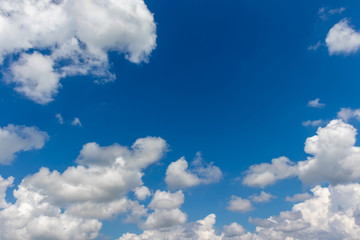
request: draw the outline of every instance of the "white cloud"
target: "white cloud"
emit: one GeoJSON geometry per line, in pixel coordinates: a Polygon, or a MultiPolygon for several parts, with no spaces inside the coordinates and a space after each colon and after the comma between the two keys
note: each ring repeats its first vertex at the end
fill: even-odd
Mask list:
{"type": "Polygon", "coordinates": [[[3,179],[0,175],[0,209],[8,207],[9,203],[8,204],[5,198],[6,196],[6,190],[10,187],[11,187],[14,181],[14,178],[12,177],[8,177],[7,179],[3,179]]]}
{"type": "Polygon", "coordinates": [[[76,126],[82,127],[82,126],[81,122],[79,118],[75,117],[71,123],[71,125],[76,126]]]}
{"type": "Polygon", "coordinates": [[[57,93],[60,79],[70,75],[92,75],[99,81],[111,81],[116,77],[109,72],[108,52],[113,51],[123,54],[130,61],[135,63],[146,62],[151,52],[156,46],[156,27],[152,13],[147,8],[143,0],[123,0],[119,1],[111,0],[102,1],[90,0],[62,0],[58,1],[46,0],[33,1],[29,0],[2,0],[0,4],[0,65],[7,56],[21,54],[20,61],[11,64],[10,69],[12,73],[7,81],[16,83],[16,90],[32,100],[41,104],[49,103],[57,93]],[[34,54],[28,54],[34,50],[34,54]],[[33,72],[28,70],[34,68],[33,72]]]}
{"type": "Polygon", "coordinates": [[[295,194],[295,195],[291,197],[287,196],[285,200],[285,201],[292,202],[298,202],[307,200],[311,198],[313,196],[308,193],[301,193],[299,194],[295,194]]]}
{"type": "Polygon", "coordinates": [[[309,100],[308,105],[309,107],[318,108],[322,108],[326,106],[324,103],[320,103],[320,99],[318,98],[315,99],[310,101],[309,100]]]}
{"type": "Polygon", "coordinates": [[[276,181],[291,177],[296,176],[298,170],[295,164],[286,157],[282,157],[273,159],[271,164],[267,163],[262,163],[257,165],[253,165],[247,170],[246,175],[243,180],[243,184],[254,187],[259,187],[263,188],[268,185],[274,184],[276,181]]]}
{"type": "Polygon", "coordinates": [[[214,227],[215,221],[215,215],[211,214],[202,220],[172,227],[163,231],[156,229],[145,231],[139,235],[128,233],[122,235],[118,240],[148,240],[152,239],[165,240],[189,239],[234,240],[265,240],[269,239],[280,240],[290,240],[297,239],[301,240],[314,239],[357,239],[360,234],[360,184],[351,184],[323,187],[317,186],[312,189],[313,195],[308,199],[300,203],[294,205],[291,211],[282,212],[277,216],[272,216],[266,219],[249,219],[250,222],[256,225],[256,229],[254,233],[248,232],[238,223],[232,223],[223,227],[223,232],[217,232],[214,227]]]}
{"type": "Polygon", "coordinates": [[[243,184],[255,187],[264,187],[273,183],[279,180],[294,176],[298,176],[303,183],[312,185],[325,182],[335,184],[351,182],[355,182],[360,180],[360,147],[354,146],[357,132],[355,128],[349,124],[345,123],[341,120],[332,120],[325,128],[319,127],[316,135],[307,139],[305,143],[305,152],[311,155],[306,160],[295,163],[284,157],[273,159],[271,164],[265,163],[251,166],[247,172],[243,180],[243,184]]]}
{"type": "Polygon", "coordinates": [[[138,187],[135,191],[135,194],[137,198],[137,199],[141,200],[145,200],[148,196],[151,196],[151,193],[149,189],[145,186],[140,186],[142,187],[138,187]]]}
{"type": "Polygon", "coordinates": [[[335,14],[340,14],[342,13],[347,9],[343,7],[331,9],[328,9],[324,7],[322,8],[320,8],[318,12],[319,17],[323,20],[326,20],[331,16],[335,14]]]}
{"type": "Polygon", "coordinates": [[[44,145],[48,138],[47,133],[40,131],[34,127],[18,126],[10,124],[9,125],[0,129],[0,164],[10,164],[15,158],[17,153],[23,151],[29,151],[35,149],[41,149],[44,145]]]}
{"type": "Polygon", "coordinates": [[[167,185],[170,189],[186,188],[196,186],[200,184],[208,184],[218,182],[222,177],[222,173],[220,169],[212,164],[205,163],[201,157],[200,153],[198,153],[196,158],[191,164],[193,168],[189,169],[188,164],[184,157],[183,157],[176,161],[171,163],[168,167],[166,171],[166,176],[165,181],[167,185]]]}
{"type": "Polygon", "coordinates": [[[271,217],[264,220],[258,219],[252,220],[257,225],[257,235],[262,239],[276,239],[306,239],[357,239],[360,233],[360,228],[358,218],[360,195],[360,184],[348,184],[335,186],[323,187],[317,186],[311,190],[313,193],[313,197],[295,205],[290,212],[281,212],[279,217],[271,217]]]}
{"type": "Polygon", "coordinates": [[[55,114],[55,116],[57,119],[59,123],[59,124],[63,124],[64,123],[62,115],[60,113],[56,113],[58,114],[55,114]]]}
{"type": "Polygon", "coordinates": [[[185,223],[187,219],[187,215],[178,208],[184,203],[184,196],[181,190],[174,193],[162,191],[157,190],[155,193],[152,200],[148,206],[155,211],[149,214],[146,220],[142,225],[142,228],[147,229],[159,229],[168,228],[177,225],[185,223]]]}
{"type": "Polygon", "coordinates": [[[277,197],[272,195],[272,194],[264,192],[265,191],[260,191],[262,192],[258,195],[254,195],[250,196],[251,201],[255,202],[256,203],[265,202],[269,202],[272,198],[276,198],[277,197]]]}
{"type": "Polygon", "coordinates": [[[308,47],[308,50],[312,50],[315,51],[320,47],[323,45],[325,45],[320,41],[317,42],[317,43],[308,47]]]}
{"type": "Polygon", "coordinates": [[[53,100],[52,96],[56,94],[59,86],[60,75],[53,70],[54,61],[49,56],[45,56],[37,52],[32,53],[34,54],[22,54],[19,60],[11,65],[11,75],[8,79],[8,82],[12,82],[15,83],[15,90],[18,92],[24,94],[28,98],[40,104],[45,104],[53,100]]]}
{"type": "Polygon", "coordinates": [[[317,127],[325,124],[326,122],[323,120],[316,120],[310,121],[312,120],[309,120],[302,122],[302,125],[306,127],[307,126],[317,127]]]}
{"type": "Polygon", "coordinates": [[[246,199],[242,199],[241,197],[233,196],[232,195],[231,199],[228,204],[227,208],[228,210],[238,212],[243,212],[241,213],[247,212],[253,209],[252,205],[251,204],[250,200],[246,199]]]}
{"type": "MultiPolygon", "coordinates": [[[[184,239],[188,240],[192,239],[203,240],[221,240],[224,234],[218,235],[214,227],[216,217],[214,214],[210,214],[203,219],[196,222],[192,222],[187,224],[173,226],[169,228],[164,230],[156,229],[151,230],[147,230],[142,233],[138,235],[130,233],[126,233],[121,236],[118,240],[148,240],[152,239],[163,240],[173,240],[184,239]]],[[[226,230],[229,236],[237,230],[235,225],[230,225],[226,230]]],[[[230,238],[223,238],[226,239],[232,239],[230,238]]]]}
{"type": "Polygon", "coordinates": [[[27,240],[42,239],[95,239],[98,235],[102,225],[101,220],[115,218],[120,214],[127,215],[126,222],[135,221],[139,222],[142,217],[154,218],[153,227],[161,226],[162,222],[170,225],[170,221],[182,223],[186,220],[186,215],[177,208],[183,203],[183,194],[179,192],[170,195],[170,201],[174,203],[166,206],[170,208],[165,210],[164,197],[159,197],[159,193],[152,200],[151,207],[155,209],[153,214],[147,215],[147,209],[136,201],[128,199],[127,194],[131,191],[135,191],[142,186],[142,169],[159,160],[167,148],[166,142],[160,138],[148,137],[137,140],[131,149],[118,145],[106,147],[101,147],[95,143],[85,144],[77,160],[80,165],[68,168],[62,173],[45,168],[41,168],[37,173],[25,177],[17,187],[13,194],[16,200],[13,204],[6,203],[5,198],[6,189],[12,184],[14,178],[0,179],[0,204],[4,209],[0,211],[0,239],[23,239],[27,240]]]}
{"type": "Polygon", "coordinates": [[[330,55],[337,54],[348,54],[355,53],[359,50],[360,46],[360,33],[352,28],[354,27],[349,25],[349,21],[347,19],[343,19],[332,27],[328,33],[325,41],[330,55]]]}
{"type": "Polygon", "coordinates": [[[341,109],[337,114],[338,118],[342,119],[346,122],[353,118],[354,118],[359,121],[360,121],[360,109],[343,108],[341,108],[341,109]]]}

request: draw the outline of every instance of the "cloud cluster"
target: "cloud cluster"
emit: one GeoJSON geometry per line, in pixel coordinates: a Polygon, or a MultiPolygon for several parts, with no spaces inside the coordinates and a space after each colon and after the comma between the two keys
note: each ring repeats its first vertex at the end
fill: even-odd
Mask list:
{"type": "Polygon", "coordinates": [[[249,219],[250,222],[256,225],[256,230],[252,233],[245,230],[242,226],[237,223],[233,223],[224,226],[222,232],[217,231],[214,226],[215,222],[215,214],[208,215],[205,219],[172,227],[164,231],[160,231],[159,229],[147,230],[138,235],[129,233],[124,234],[117,240],[144,240],[157,239],[161,240],[192,239],[206,240],[204,239],[221,240],[261,240],[272,239],[276,240],[311,239],[357,239],[360,233],[360,208],[358,203],[360,202],[360,184],[348,184],[342,185],[323,187],[317,186],[312,189],[313,196],[302,202],[294,205],[291,211],[282,212],[277,216],[272,216],[266,219],[249,219]]]}
{"type": "Polygon", "coordinates": [[[196,158],[191,164],[192,167],[190,169],[188,162],[183,157],[176,161],[171,163],[168,167],[166,171],[166,176],[165,181],[169,189],[182,189],[191,187],[196,186],[200,184],[208,184],[218,182],[222,179],[222,173],[220,169],[212,163],[208,163],[204,162],[199,152],[196,158]]]}
{"type": "Polygon", "coordinates": [[[332,27],[329,31],[325,40],[330,55],[339,54],[347,54],[356,53],[360,48],[360,34],[358,31],[354,30],[353,26],[349,25],[349,21],[347,19],[343,19],[332,27]]]}
{"type": "MultiPolygon", "coordinates": [[[[142,186],[142,170],[162,157],[167,148],[166,142],[162,138],[148,137],[139,139],[129,148],[116,144],[106,147],[101,147],[95,143],[89,143],[84,145],[77,159],[79,165],[67,168],[63,173],[42,168],[36,173],[25,177],[14,192],[16,202],[12,204],[5,202],[5,196],[6,188],[12,184],[13,178],[0,179],[0,204],[4,209],[0,211],[0,239],[92,239],[96,238],[101,227],[101,220],[114,218],[121,213],[130,214],[129,221],[146,215],[146,209],[136,201],[128,199],[127,193],[131,191],[138,191],[142,186]]],[[[153,199],[160,199],[158,203],[152,202],[151,206],[155,209],[162,208],[161,199],[156,195],[153,199]]],[[[181,198],[176,204],[182,203],[181,198]]],[[[173,200],[174,195],[170,195],[173,200]]]]}
{"type": "Polygon", "coordinates": [[[6,81],[15,85],[15,90],[30,99],[41,104],[45,104],[51,101],[57,92],[60,85],[59,80],[67,76],[92,74],[98,81],[111,81],[116,77],[109,72],[108,52],[113,51],[123,54],[130,61],[136,63],[147,61],[149,55],[156,46],[156,27],[152,13],[147,8],[143,0],[124,0],[120,1],[112,0],[101,1],[93,0],[40,0],[36,1],[28,0],[2,0],[0,4],[0,65],[7,57],[11,63],[7,73],[6,81]]]}
{"type": "Polygon", "coordinates": [[[44,132],[39,130],[35,127],[19,126],[10,124],[5,127],[0,128],[0,164],[9,164],[13,161],[16,156],[16,153],[23,151],[27,151],[35,149],[41,149],[45,143],[48,139],[48,135],[44,132]]]}
{"type": "Polygon", "coordinates": [[[271,164],[267,163],[263,163],[251,166],[247,172],[243,180],[243,184],[254,187],[264,187],[274,183],[279,180],[295,176],[298,176],[304,184],[313,185],[320,183],[328,183],[335,184],[352,182],[356,182],[360,180],[360,148],[355,146],[357,130],[352,125],[345,123],[341,120],[332,120],[325,128],[319,127],[316,135],[307,139],[305,143],[305,152],[311,155],[306,160],[295,163],[284,157],[273,159],[271,164]]]}

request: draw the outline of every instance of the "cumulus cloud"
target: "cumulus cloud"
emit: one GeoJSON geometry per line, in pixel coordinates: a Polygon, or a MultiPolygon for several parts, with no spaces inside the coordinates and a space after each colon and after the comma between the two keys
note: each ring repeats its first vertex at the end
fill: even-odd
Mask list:
{"type": "Polygon", "coordinates": [[[149,214],[146,220],[142,225],[142,228],[147,229],[165,229],[177,225],[185,223],[187,219],[187,215],[178,208],[184,203],[184,195],[181,190],[174,193],[163,191],[157,190],[154,195],[153,198],[148,206],[155,211],[149,214]]]}
{"type": "Polygon", "coordinates": [[[313,197],[300,203],[294,205],[291,211],[287,212],[281,212],[279,216],[273,217],[266,219],[258,219],[252,220],[257,226],[257,235],[263,239],[327,239],[357,239],[360,233],[360,228],[358,219],[360,190],[360,184],[348,184],[335,186],[323,187],[317,186],[312,189],[313,197]]]}
{"type": "Polygon", "coordinates": [[[324,103],[320,103],[320,99],[318,98],[315,99],[310,101],[309,100],[308,105],[309,107],[318,108],[322,108],[326,106],[324,103]]]}
{"type": "MultiPolygon", "coordinates": [[[[224,234],[218,235],[214,227],[216,217],[213,213],[203,219],[191,223],[174,226],[168,229],[160,231],[159,229],[147,230],[142,233],[138,235],[130,233],[123,234],[118,240],[148,240],[152,239],[165,240],[189,239],[208,240],[208,239],[215,240],[221,240],[224,234]]],[[[234,232],[234,225],[230,225],[226,231],[230,234],[234,232]]]]}
{"type": "Polygon", "coordinates": [[[273,159],[271,164],[265,163],[251,166],[247,172],[243,180],[243,184],[255,187],[264,187],[284,178],[296,176],[305,184],[314,185],[320,183],[328,183],[335,184],[351,182],[355,182],[360,180],[360,148],[355,146],[357,130],[352,125],[345,123],[341,120],[333,120],[325,127],[319,127],[316,135],[307,139],[305,143],[305,152],[311,155],[306,160],[295,163],[284,157],[273,159]]]}
{"type": "Polygon", "coordinates": [[[191,164],[192,167],[189,170],[189,165],[185,158],[183,157],[176,161],[171,163],[168,167],[166,171],[166,176],[165,181],[167,185],[170,189],[186,188],[195,186],[201,184],[207,184],[214,183],[220,181],[222,177],[222,173],[220,169],[212,163],[205,163],[201,157],[200,153],[197,153],[197,157],[191,164]]]}
{"type": "MultiPolygon", "coordinates": [[[[137,202],[128,198],[127,193],[141,189],[142,184],[143,169],[160,159],[167,148],[166,142],[162,138],[148,137],[139,139],[129,148],[117,144],[107,147],[101,147],[95,143],[85,144],[77,160],[79,165],[67,168],[64,172],[52,171],[46,168],[42,168],[36,173],[24,178],[14,191],[15,203],[10,204],[5,201],[5,190],[13,183],[13,178],[0,179],[0,204],[4,209],[0,211],[0,239],[95,239],[102,226],[101,220],[114,218],[121,214],[128,214],[127,221],[132,221],[147,216],[147,211],[145,207],[137,202]]],[[[151,207],[159,210],[162,205],[159,196],[151,203],[151,207]]],[[[183,202],[183,198],[176,202],[171,210],[175,210],[183,202]]],[[[172,200],[180,194],[171,195],[172,200]]]]}
{"type": "Polygon", "coordinates": [[[252,205],[250,201],[250,200],[239,197],[233,195],[232,197],[231,195],[231,199],[228,204],[227,209],[231,211],[237,212],[241,212],[244,213],[249,211],[253,209],[252,205]]]}
{"type": "Polygon", "coordinates": [[[137,199],[141,200],[145,200],[148,196],[151,196],[151,193],[149,189],[145,186],[140,186],[142,187],[138,187],[135,191],[135,194],[137,198],[137,199]]]}
{"type": "Polygon", "coordinates": [[[360,109],[342,108],[341,109],[337,114],[338,118],[342,119],[346,122],[350,120],[351,119],[355,118],[356,120],[360,121],[360,109]]]}
{"type": "Polygon", "coordinates": [[[251,201],[255,202],[256,203],[265,202],[269,202],[272,198],[276,198],[277,197],[272,195],[272,194],[264,192],[265,191],[260,191],[262,192],[258,195],[254,195],[250,196],[251,201]]]}
{"type": "Polygon", "coordinates": [[[214,227],[215,221],[215,215],[211,214],[202,220],[181,225],[174,226],[164,231],[160,231],[159,229],[147,230],[138,235],[129,233],[124,234],[117,240],[143,240],[156,239],[163,240],[192,239],[233,240],[265,240],[269,239],[280,240],[286,239],[287,240],[297,239],[301,240],[314,239],[357,239],[360,233],[360,209],[359,205],[360,199],[360,184],[349,184],[324,187],[316,186],[311,190],[313,194],[310,198],[294,205],[290,211],[280,212],[279,216],[272,216],[266,219],[256,219],[250,218],[249,221],[256,225],[256,229],[253,233],[249,232],[237,223],[232,223],[224,226],[222,232],[216,231],[214,227]]]}
{"type": "Polygon", "coordinates": [[[273,159],[271,164],[267,163],[262,163],[257,165],[253,165],[246,171],[246,175],[243,180],[243,184],[254,187],[258,187],[263,188],[268,185],[274,184],[276,181],[284,179],[291,177],[296,176],[298,171],[297,167],[294,162],[290,161],[287,157],[281,157],[279,158],[273,159]]]}
{"type": "Polygon", "coordinates": [[[147,8],[143,0],[124,0],[120,1],[110,0],[103,1],[89,0],[61,0],[57,1],[47,0],[32,1],[28,0],[3,0],[0,4],[0,63],[10,56],[15,56],[10,64],[7,82],[15,84],[15,89],[37,103],[45,104],[51,101],[58,91],[60,79],[67,76],[80,75],[92,75],[96,79],[102,81],[112,81],[115,77],[109,70],[110,65],[107,54],[109,51],[121,53],[130,61],[135,63],[146,62],[151,52],[156,46],[156,27],[152,13],[147,8]]]}
{"type": "Polygon", "coordinates": [[[45,143],[48,139],[48,135],[44,132],[39,130],[35,127],[19,126],[10,124],[5,127],[0,128],[0,164],[9,164],[13,161],[16,156],[16,154],[22,151],[29,151],[35,149],[41,149],[45,143]]]}
{"type": "Polygon", "coordinates": [[[5,198],[6,196],[6,191],[11,185],[12,187],[13,181],[14,183],[14,178],[12,177],[8,177],[7,179],[3,179],[0,175],[0,209],[2,208],[6,208],[9,204],[7,202],[5,198]]]}
{"type": "Polygon", "coordinates": [[[349,26],[349,22],[347,19],[343,19],[332,27],[329,31],[325,40],[330,55],[339,54],[348,54],[355,53],[359,50],[360,46],[360,34],[358,31],[354,30],[353,26],[349,26]]]}

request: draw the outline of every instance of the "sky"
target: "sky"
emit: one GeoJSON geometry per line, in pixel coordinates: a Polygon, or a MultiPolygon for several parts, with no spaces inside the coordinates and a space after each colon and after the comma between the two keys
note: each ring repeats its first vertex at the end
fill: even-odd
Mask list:
{"type": "Polygon", "coordinates": [[[270,1],[216,1],[102,0],[1,0],[0,8],[0,240],[68,239],[131,240],[164,239],[233,240],[358,239],[360,232],[360,149],[357,131],[360,126],[359,82],[360,44],[360,2],[352,0],[270,1]]]}

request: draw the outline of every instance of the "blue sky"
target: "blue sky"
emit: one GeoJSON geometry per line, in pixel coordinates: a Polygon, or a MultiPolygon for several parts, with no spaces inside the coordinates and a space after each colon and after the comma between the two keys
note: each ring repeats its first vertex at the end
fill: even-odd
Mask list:
{"type": "Polygon", "coordinates": [[[4,0],[0,5],[0,56],[1,64],[0,105],[0,239],[284,239],[355,239],[360,233],[357,202],[360,195],[360,158],[356,133],[360,119],[359,100],[360,4],[355,1],[227,1],[219,3],[214,1],[90,0],[36,0],[4,0]]]}

